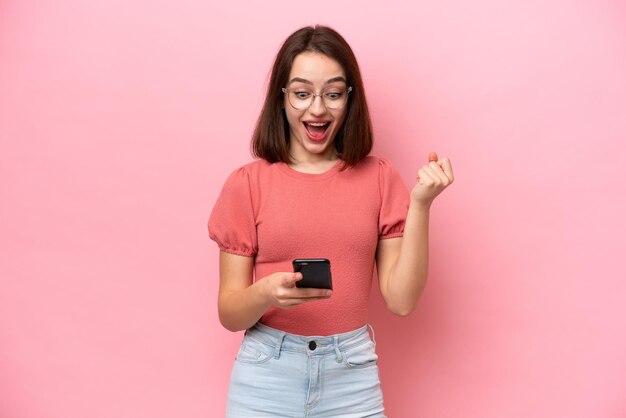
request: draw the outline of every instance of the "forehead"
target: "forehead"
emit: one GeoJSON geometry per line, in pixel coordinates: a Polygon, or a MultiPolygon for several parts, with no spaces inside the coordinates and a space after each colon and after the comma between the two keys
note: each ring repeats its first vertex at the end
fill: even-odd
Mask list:
{"type": "Polygon", "coordinates": [[[316,52],[307,51],[296,56],[293,62],[289,76],[289,80],[296,78],[301,78],[310,81],[315,84],[323,84],[328,80],[338,77],[345,77],[345,73],[338,61],[326,55],[316,52]]]}

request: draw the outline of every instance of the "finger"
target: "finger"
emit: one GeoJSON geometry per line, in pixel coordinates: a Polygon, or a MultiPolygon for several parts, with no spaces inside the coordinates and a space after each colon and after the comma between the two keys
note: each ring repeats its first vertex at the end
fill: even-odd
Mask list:
{"type": "Polygon", "coordinates": [[[288,288],[284,288],[279,291],[277,295],[278,298],[283,300],[300,299],[305,299],[326,298],[332,296],[332,290],[327,289],[311,288],[305,288],[292,287],[288,288]]]}
{"type": "Polygon", "coordinates": [[[436,162],[438,161],[438,157],[436,152],[431,152],[429,155],[429,162],[436,162]]]}
{"type": "Polygon", "coordinates": [[[302,304],[312,302],[318,300],[322,300],[327,298],[325,297],[321,297],[323,298],[294,298],[281,301],[279,305],[278,306],[283,309],[290,309],[302,304]]]}
{"type": "Polygon", "coordinates": [[[303,303],[327,299],[332,296],[332,291],[324,289],[295,288],[284,291],[281,296],[277,298],[277,306],[278,306],[284,309],[288,309],[294,307],[303,303]]]}
{"type": "Polygon", "coordinates": [[[286,287],[295,287],[295,283],[303,278],[302,273],[298,272],[294,273],[284,273],[284,275],[282,279],[281,284],[286,287]]]}
{"type": "Polygon", "coordinates": [[[451,162],[448,158],[445,158],[438,162],[441,164],[442,169],[448,178],[452,181],[454,180],[454,177],[451,162]]]}
{"type": "Polygon", "coordinates": [[[441,183],[447,185],[450,181],[446,174],[441,167],[439,162],[431,162],[430,161],[429,166],[433,171],[434,173],[441,183]]]}
{"type": "Polygon", "coordinates": [[[328,289],[310,288],[297,288],[298,298],[329,298],[332,294],[332,290],[328,289]]]}
{"type": "Polygon", "coordinates": [[[420,184],[424,185],[425,184],[429,184],[433,182],[433,178],[431,174],[428,172],[427,168],[429,168],[428,166],[424,166],[419,169],[417,179],[419,183],[420,184]]]}
{"type": "MultiPolygon", "coordinates": [[[[426,165],[422,167],[424,171],[428,174],[429,182],[425,184],[430,184],[435,185],[440,184],[442,180],[441,179],[439,174],[438,174],[436,169],[435,169],[429,165],[426,165]]],[[[433,164],[437,164],[435,163],[430,163],[433,164]]]]}

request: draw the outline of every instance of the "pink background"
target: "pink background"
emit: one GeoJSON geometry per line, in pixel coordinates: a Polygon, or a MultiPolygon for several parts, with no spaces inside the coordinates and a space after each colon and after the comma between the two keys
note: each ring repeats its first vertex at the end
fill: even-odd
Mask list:
{"type": "Polygon", "coordinates": [[[353,46],[362,67],[376,132],[376,154],[393,160],[409,185],[431,149],[453,159],[457,181],[433,207],[431,280],[417,310],[405,320],[386,312],[376,292],[371,303],[388,414],[392,417],[626,417],[626,288],[623,264],[626,202],[626,6],[617,0],[503,2],[498,0],[372,3],[327,1],[307,2],[100,1],[1,1],[0,6],[0,414],[1,418],[210,417],[223,415],[228,375],[241,336],[222,329],[216,315],[217,247],[208,239],[205,222],[225,178],[234,168],[250,160],[249,139],[261,104],[273,55],[286,36],[303,24],[322,23],[336,27],[353,46]]]}

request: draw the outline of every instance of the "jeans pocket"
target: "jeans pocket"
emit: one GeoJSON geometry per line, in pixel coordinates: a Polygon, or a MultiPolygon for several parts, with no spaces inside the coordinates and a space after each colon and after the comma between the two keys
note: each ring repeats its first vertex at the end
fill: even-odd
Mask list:
{"type": "Polygon", "coordinates": [[[240,346],[236,359],[236,360],[244,363],[257,364],[264,363],[271,359],[274,353],[274,348],[262,343],[246,337],[240,346]]]}
{"type": "Polygon", "coordinates": [[[347,367],[352,368],[361,368],[373,366],[377,365],[378,356],[375,351],[375,344],[371,341],[349,348],[344,351],[344,362],[347,367]]]}

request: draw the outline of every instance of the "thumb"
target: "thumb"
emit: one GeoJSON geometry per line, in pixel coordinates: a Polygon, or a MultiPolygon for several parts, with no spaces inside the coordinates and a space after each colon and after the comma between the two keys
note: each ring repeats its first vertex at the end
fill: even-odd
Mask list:
{"type": "Polygon", "coordinates": [[[302,273],[298,272],[294,272],[296,273],[285,273],[285,274],[283,278],[283,284],[286,286],[291,287],[295,286],[295,283],[303,278],[302,273]]]}
{"type": "Polygon", "coordinates": [[[429,162],[436,162],[438,161],[438,157],[436,152],[431,152],[429,155],[429,162]]]}

